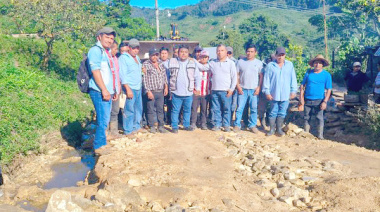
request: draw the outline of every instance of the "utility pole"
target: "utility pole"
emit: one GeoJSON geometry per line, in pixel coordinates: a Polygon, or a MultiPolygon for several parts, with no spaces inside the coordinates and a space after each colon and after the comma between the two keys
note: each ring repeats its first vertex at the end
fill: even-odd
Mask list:
{"type": "Polygon", "coordinates": [[[155,0],[155,6],[156,12],[155,10],[156,14],[156,37],[158,40],[160,36],[159,29],[159,11],[158,4],[158,0],[155,0]]]}
{"type": "Polygon", "coordinates": [[[328,45],[327,40],[328,42],[327,32],[327,28],[326,13],[326,7],[325,0],[323,0],[323,8],[324,24],[324,34],[325,50],[325,56],[327,60],[329,59],[328,50],[328,45]]]}

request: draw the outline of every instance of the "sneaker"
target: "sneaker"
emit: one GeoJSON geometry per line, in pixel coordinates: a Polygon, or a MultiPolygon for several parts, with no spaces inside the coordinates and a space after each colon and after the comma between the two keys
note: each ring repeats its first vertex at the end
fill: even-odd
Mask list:
{"type": "Polygon", "coordinates": [[[156,128],[155,127],[151,127],[149,131],[151,133],[155,134],[156,132],[156,128]]]}
{"type": "Polygon", "coordinates": [[[214,127],[210,130],[215,131],[220,131],[221,130],[220,127],[214,127]]]}
{"type": "Polygon", "coordinates": [[[189,131],[194,131],[196,129],[191,126],[189,127],[185,127],[184,130],[189,131]]]}
{"type": "Polygon", "coordinates": [[[235,132],[239,132],[241,130],[240,127],[236,126],[233,128],[234,133],[235,132]]]}
{"type": "Polygon", "coordinates": [[[178,134],[178,129],[172,129],[172,133],[178,134]]]}
{"type": "Polygon", "coordinates": [[[257,134],[258,133],[258,129],[255,127],[253,127],[249,129],[252,133],[257,134]]]}
{"type": "Polygon", "coordinates": [[[206,124],[205,124],[201,126],[201,129],[204,130],[208,130],[208,128],[206,124]]]}
{"type": "Polygon", "coordinates": [[[160,127],[158,127],[158,131],[161,133],[167,133],[168,131],[162,126],[160,127]]]}

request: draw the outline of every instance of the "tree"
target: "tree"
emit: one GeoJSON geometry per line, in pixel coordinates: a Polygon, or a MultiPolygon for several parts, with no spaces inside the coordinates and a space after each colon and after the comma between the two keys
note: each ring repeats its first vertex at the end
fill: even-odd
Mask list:
{"type": "Polygon", "coordinates": [[[268,18],[268,17],[260,15],[259,16],[254,14],[252,17],[247,19],[239,26],[240,32],[247,41],[245,44],[247,45],[253,42],[257,46],[258,54],[261,56],[268,56],[273,53],[274,50],[279,46],[287,46],[289,41],[287,37],[279,32],[278,25],[268,18]]]}
{"type": "Polygon", "coordinates": [[[14,17],[16,24],[20,29],[24,29],[32,25],[39,36],[43,38],[46,44],[46,50],[43,56],[41,65],[43,69],[47,69],[49,61],[53,51],[53,45],[56,40],[79,39],[84,39],[89,37],[93,37],[95,32],[104,25],[105,21],[99,17],[98,9],[100,5],[93,0],[17,0],[13,0],[13,10],[11,15],[14,17]]]}
{"type": "Polygon", "coordinates": [[[243,47],[244,43],[242,35],[239,32],[239,31],[231,29],[222,29],[224,30],[220,30],[215,40],[211,41],[209,44],[212,46],[216,46],[220,44],[225,44],[226,46],[230,46],[234,49],[234,53],[236,57],[237,57],[242,54],[244,54],[244,49],[243,47]]]}

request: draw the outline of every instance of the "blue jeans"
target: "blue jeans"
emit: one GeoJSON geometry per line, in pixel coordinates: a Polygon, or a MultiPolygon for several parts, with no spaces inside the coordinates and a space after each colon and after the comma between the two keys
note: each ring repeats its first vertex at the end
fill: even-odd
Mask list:
{"type": "Polygon", "coordinates": [[[171,119],[171,123],[172,129],[178,129],[179,116],[181,109],[182,105],[183,107],[183,126],[186,127],[190,127],[190,122],[191,110],[193,98],[193,96],[180,96],[173,94],[172,95],[172,106],[171,119]]]}
{"type": "Polygon", "coordinates": [[[227,91],[212,91],[211,97],[212,107],[214,122],[214,127],[220,128],[223,121],[223,127],[228,127],[230,126],[231,112],[231,106],[232,96],[228,97],[225,95],[227,95],[227,91]]]}
{"type": "Polygon", "coordinates": [[[270,109],[269,118],[274,119],[278,117],[281,118],[285,118],[289,104],[289,101],[276,101],[272,100],[270,103],[270,109]]]}
{"type": "Polygon", "coordinates": [[[97,149],[107,144],[106,139],[106,131],[110,120],[112,105],[112,98],[108,101],[104,101],[101,92],[96,91],[92,89],[90,89],[89,95],[94,105],[96,113],[97,126],[95,135],[95,139],[93,145],[94,149],[97,149]]]}
{"type": "Polygon", "coordinates": [[[258,96],[254,96],[255,90],[251,89],[243,89],[243,93],[242,95],[238,94],[238,107],[236,113],[235,126],[241,128],[241,121],[243,114],[247,101],[250,109],[250,113],[249,117],[248,128],[251,128],[256,126],[257,122],[257,114],[258,96]]]}
{"type": "Polygon", "coordinates": [[[123,117],[123,126],[124,134],[126,135],[130,134],[135,131],[139,130],[141,127],[142,114],[143,110],[142,99],[141,89],[139,90],[135,90],[131,89],[133,93],[133,97],[134,98],[130,99],[127,98],[125,103],[123,117]]]}

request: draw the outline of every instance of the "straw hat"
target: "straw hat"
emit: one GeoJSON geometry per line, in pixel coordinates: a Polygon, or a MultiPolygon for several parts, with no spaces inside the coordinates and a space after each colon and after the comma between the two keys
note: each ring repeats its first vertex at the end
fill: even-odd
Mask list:
{"type": "Polygon", "coordinates": [[[321,61],[323,65],[323,67],[328,66],[329,66],[329,62],[323,57],[324,56],[320,54],[318,55],[314,58],[309,61],[308,63],[312,68],[315,61],[321,61]]]}

